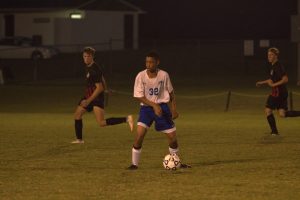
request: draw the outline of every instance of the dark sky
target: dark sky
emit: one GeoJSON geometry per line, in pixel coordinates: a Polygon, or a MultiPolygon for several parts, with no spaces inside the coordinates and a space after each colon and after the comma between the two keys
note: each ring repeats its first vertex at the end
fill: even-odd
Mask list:
{"type": "MultiPolygon", "coordinates": [[[[243,39],[247,38],[252,39],[260,38],[270,39],[275,38],[290,39],[290,16],[297,14],[297,0],[126,0],[148,12],[140,17],[140,37],[143,39],[170,39],[187,38],[210,39],[243,39]]],[[[74,1],[75,0],[12,0],[10,1],[25,3],[40,1],[51,4],[74,1]]],[[[104,1],[114,1],[112,0],[101,0],[104,1]]],[[[2,4],[8,1],[3,1],[2,4]]]]}
{"type": "Polygon", "coordinates": [[[290,38],[290,15],[297,14],[297,0],[180,0],[128,0],[148,12],[140,18],[140,33],[142,38],[160,38],[164,39],[185,38],[196,38],[229,39],[252,38],[264,38],[268,39],[277,38],[290,38]]]}

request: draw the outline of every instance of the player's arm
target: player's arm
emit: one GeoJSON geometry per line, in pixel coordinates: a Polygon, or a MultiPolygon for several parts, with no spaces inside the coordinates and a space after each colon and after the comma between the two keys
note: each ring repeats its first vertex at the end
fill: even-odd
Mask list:
{"type": "Polygon", "coordinates": [[[288,83],[288,76],[286,75],[284,75],[280,81],[274,83],[272,82],[273,83],[269,83],[267,84],[271,87],[275,87],[288,83]]]}
{"type": "Polygon", "coordinates": [[[103,75],[102,76],[102,82],[104,91],[108,89],[106,80],[105,79],[103,75]]]}
{"type": "Polygon", "coordinates": [[[274,82],[270,79],[265,80],[256,82],[256,86],[258,87],[262,85],[267,84],[269,85],[270,84],[274,82]]]}
{"type": "Polygon", "coordinates": [[[172,119],[174,119],[178,118],[179,115],[176,108],[176,103],[175,94],[173,90],[170,94],[169,92],[170,96],[170,99],[169,106],[171,110],[172,115],[172,119]]]}
{"type": "Polygon", "coordinates": [[[153,108],[155,113],[157,116],[161,116],[162,115],[162,111],[160,105],[153,102],[144,97],[134,97],[137,99],[144,104],[145,104],[152,107],[153,108]]]}
{"type": "Polygon", "coordinates": [[[102,83],[100,81],[99,83],[95,83],[96,88],[92,94],[88,99],[82,101],[80,105],[84,107],[88,106],[100,93],[104,91],[104,88],[102,83]]]}

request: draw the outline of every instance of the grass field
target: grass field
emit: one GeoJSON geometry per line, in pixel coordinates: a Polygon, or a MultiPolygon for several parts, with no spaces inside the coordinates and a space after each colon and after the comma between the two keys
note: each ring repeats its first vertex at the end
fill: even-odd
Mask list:
{"type": "MultiPolygon", "coordinates": [[[[300,197],[300,118],[277,119],[281,137],[271,137],[263,112],[265,97],[257,96],[251,97],[232,95],[229,112],[224,112],[227,94],[221,94],[229,88],[234,91],[247,94],[265,95],[269,92],[267,88],[257,89],[252,86],[254,82],[233,87],[236,84],[207,87],[203,84],[190,83],[190,85],[182,85],[178,80],[177,98],[180,117],[176,122],[180,148],[180,157],[184,162],[192,165],[192,169],[169,171],[163,170],[162,159],[168,152],[167,142],[163,134],[155,132],[152,127],[145,139],[139,170],[135,171],[124,170],[131,162],[131,148],[134,136],[125,124],[111,127],[99,128],[92,113],[84,116],[84,145],[73,145],[69,143],[74,139],[73,120],[73,112],[83,89],[79,82],[60,81],[35,84],[14,84],[0,87],[0,199],[120,199],[124,200],[141,199],[178,199],[185,200],[189,199],[254,200],[296,200],[300,197]],[[221,95],[206,97],[202,95],[219,94],[221,95]]],[[[137,118],[138,104],[132,97],[117,93],[109,97],[106,116],[122,116],[132,112],[137,118]]],[[[113,86],[116,90],[131,92],[131,85],[116,81],[113,86]]],[[[294,96],[294,107],[300,109],[300,96],[294,96]]],[[[300,88],[292,88],[299,92],[300,88]]]]}

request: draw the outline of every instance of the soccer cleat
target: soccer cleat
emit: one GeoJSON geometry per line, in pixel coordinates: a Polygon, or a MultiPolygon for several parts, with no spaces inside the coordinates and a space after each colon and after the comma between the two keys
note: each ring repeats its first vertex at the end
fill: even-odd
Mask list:
{"type": "Polygon", "coordinates": [[[277,132],[273,132],[272,130],[271,135],[274,136],[278,136],[280,134],[277,132]]]}
{"type": "Polygon", "coordinates": [[[138,168],[138,166],[136,165],[132,165],[134,164],[131,165],[126,169],[131,170],[137,170],[138,168]]]}
{"type": "Polygon", "coordinates": [[[81,139],[77,139],[71,142],[73,144],[84,144],[84,141],[81,139]]]}
{"type": "Polygon", "coordinates": [[[133,116],[132,115],[128,115],[127,118],[127,122],[130,128],[130,131],[133,132],[134,124],[133,116]]]}
{"type": "Polygon", "coordinates": [[[186,169],[187,168],[191,168],[191,165],[181,163],[180,169],[181,168],[186,169]]]}

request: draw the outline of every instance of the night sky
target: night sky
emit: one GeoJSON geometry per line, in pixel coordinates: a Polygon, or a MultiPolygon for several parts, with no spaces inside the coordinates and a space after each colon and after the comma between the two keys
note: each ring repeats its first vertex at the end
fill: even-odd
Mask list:
{"type": "Polygon", "coordinates": [[[297,1],[295,0],[207,0],[128,0],[145,10],[147,14],[141,17],[140,25],[141,31],[140,33],[142,38],[170,39],[177,38],[191,38],[214,39],[230,39],[253,38],[262,38],[271,39],[273,38],[290,39],[290,16],[297,14],[297,1]]]}
{"type": "MultiPolygon", "coordinates": [[[[126,0],[148,12],[140,17],[140,38],[145,39],[182,39],[186,38],[209,39],[290,39],[290,16],[297,14],[297,0],[126,0]]],[[[10,1],[2,1],[0,5],[18,1],[22,3],[29,2],[35,4],[31,2],[41,1],[51,4],[73,1],[71,0],[12,0],[10,1]]],[[[101,0],[104,1],[113,1],[111,0],[101,0]]]]}

